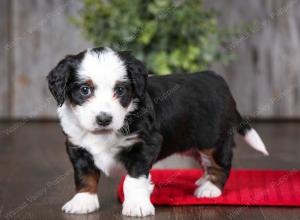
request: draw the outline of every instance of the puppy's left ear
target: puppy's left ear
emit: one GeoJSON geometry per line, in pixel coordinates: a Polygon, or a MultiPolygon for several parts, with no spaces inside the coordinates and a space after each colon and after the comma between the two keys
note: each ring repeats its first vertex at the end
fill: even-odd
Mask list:
{"type": "Polygon", "coordinates": [[[135,93],[138,97],[139,98],[143,98],[145,95],[147,87],[147,83],[148,73],[145,65],[139,60],[134,57],[130,52],[126,51],[121,51],[123,52],[119,52],[120,57],[125,61],[126,66],[129,77],[133,85],[135,93]]]}
{"type": "Polygon", "coordinates": [[[67,56],[65,59],[61,60],[53,70],[51,70],[47,76],[49,90],[56,100],[58,105],[58,106],[62,106],[65,100],[66,92],[66,88],[69,77],[72,70],[72,56],[67,56]]]}

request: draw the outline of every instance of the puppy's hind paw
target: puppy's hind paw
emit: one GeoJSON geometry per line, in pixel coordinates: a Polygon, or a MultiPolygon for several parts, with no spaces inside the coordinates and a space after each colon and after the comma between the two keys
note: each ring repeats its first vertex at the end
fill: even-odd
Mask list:
{"type": "Polygon", "coordinates": [[[194,183],[198,186],[200,186],[208,180],[208,175],[204,174],[201,178],[200,178],[194,183]]]}
{"type": "Polygon", "coordinates": [[[221,196],[222,192],[218,187],[211,182],[210,181],[206,181],[203,183],[195,190],[194,195],[195,197],[200,198],[215,198],[221,196]]]}

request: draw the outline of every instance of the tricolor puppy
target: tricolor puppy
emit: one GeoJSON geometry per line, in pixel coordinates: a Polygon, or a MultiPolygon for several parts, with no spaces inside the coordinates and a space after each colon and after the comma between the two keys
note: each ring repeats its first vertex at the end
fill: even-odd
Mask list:
{"type": "Polygon", "coordinates": [[[265,154],[268,154],[263,143],[258,135],[240,115],[237,110],[235,102],[224,80],[216,74],[208,71],[190,74],[176,74],[168,76],[154,76],[148,77],[146,68],[143,63],[127,52],[116,52],[109,48],[94,48],[82,52],[76,55],[70,55],[60,61],[47,77],[50,91],[58,102],[58,113],[63,130],[67,138],[67,152],[74,168],[76,191],[75,196],[63,206],[62,210],[68,213],[88,213],[97,210],[99,206],[97,187],[101,171],[107,175],[126,174],[124,185],[125,200],[123,204],[122,214],[129,216],[142,216],[153,215],[155,211],[150,199],[153,188],[150,178],[149,172],[153,164],[157,161],[175,153],[184,153],[192,156],[199,161],[205,171],[205,175],[196,182],[197,188],[193,194],[199,198],[206,197],[211,198],[220,196],[229,174],[233,155],[232,149],[234,144],[233,131],[237,130],[251,146],[265,154]]]}

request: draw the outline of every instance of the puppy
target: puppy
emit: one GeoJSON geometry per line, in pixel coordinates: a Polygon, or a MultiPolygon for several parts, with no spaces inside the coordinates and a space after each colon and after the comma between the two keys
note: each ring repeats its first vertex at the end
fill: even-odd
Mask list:
{"type": "Polygon", "coordinates": [[[128,52],[116,52],[109,48],[100,47],[84,51],[76,55],[65,56],[47,76],[49,88],[58,105],[58,114],[62,128],[67,138],[66,144],[67,152],[74,169],[76,192],[75,196],[61,208],[64,212],[80,214],[93,212],[99,208],[99,203],[97,195],[97,187],[101,171],[107,175],[119,175],[126,174],[124,185],[124,200],[122,214],[129,216],[143,216],[154,215],[155,210],[149,199],[154,186],[151,182],[149,173],[153,164],[157,161],[175,153],[187,153],[199,161],[206,173],[196,183],[197,187],[193,195],[199,198],[211,198],[220,196],[230,172],[233,154],[232,149],[234,144],[233,131],[237,130],[244,138],[248,144],[263,153],[268,154],[264,145],[258,134],[238,112],[233,98],[224,80],[218,75],[209,71],[190,74],[177,74],[166,76],[154,76],[148,77],[145,65],[128,52]]]}

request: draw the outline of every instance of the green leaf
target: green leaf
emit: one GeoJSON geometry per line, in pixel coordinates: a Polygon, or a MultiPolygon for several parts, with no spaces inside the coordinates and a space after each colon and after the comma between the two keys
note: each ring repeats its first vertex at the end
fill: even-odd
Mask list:
{"type": "Polygon", "coordinates": [[[156,31],[157,26],[157,22],[153,21],[151,21],[146,23],[145,23],[144,27],[141,28],[141,30],[140,34],[138,38],[138,41],[143,44],[145,44],[147,45],[150,41],[154,35],[156,31]]]}
{"type": "Polygon", "coordinates": [[[78,16],[71,18],[71,22],[80,28],[86,38],[98,46],[110,46],[119,50],[131,50],[139,58],[147,64],[147,68],[154,73],[162,75],[180,71],[193,72],[201,70],[215,62],[221,62],[227,65],[234,57],[231,51],[223,49],[223,45],[230,43],[241,31],[237,27],[229,29],[219,29],[217,20],[218,12],[205,9],[202,0],[187,0],[183,1],[165,0],[153,0],[149,1],[133,0],[129,1],[119,0],[83,0],[83,7],[78,16]]]}

